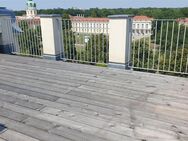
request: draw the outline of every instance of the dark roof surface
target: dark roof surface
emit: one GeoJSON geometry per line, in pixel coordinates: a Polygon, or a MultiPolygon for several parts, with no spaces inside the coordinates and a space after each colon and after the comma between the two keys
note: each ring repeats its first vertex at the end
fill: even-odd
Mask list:
{"type": "Polygon", "coordinates": [[[13,11],[9,10],[4,7],[0,7],[0,15],[8,15],[12,17],[13,18],[15,18],[15,13],[13,11]]]}

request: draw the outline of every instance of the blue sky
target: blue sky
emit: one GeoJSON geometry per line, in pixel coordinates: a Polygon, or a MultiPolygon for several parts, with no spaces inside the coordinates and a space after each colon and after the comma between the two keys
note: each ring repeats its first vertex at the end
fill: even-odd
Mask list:
{"type": "MultiPolygon", "coordinates": [[[[98,7],[101,8],[128,8],[133,7],[131,8],[150,7],[188,7],[188,0],[34,0],[37,4],[38,9],[55,8],[69,8],[74,7],[87,9],[86,8],[98,7]]],[[[0,0],[0,6],[4,6],[10,9],[16,10],[25,9],[25,4],[26,0],[0,0]]]]}

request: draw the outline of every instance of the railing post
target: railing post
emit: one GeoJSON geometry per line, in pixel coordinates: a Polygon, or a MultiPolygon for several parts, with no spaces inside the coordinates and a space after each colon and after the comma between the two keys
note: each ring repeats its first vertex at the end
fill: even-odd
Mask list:
{"type": "Polygon", "coordinates": [[[132,33],[132,16],[126,15],[110,15],[112,16],[108,16],[110,20],[109,21],[109,67],[125,69],[128,69],[129,67],[130,62],[131,58],[131,51],[132,33]]]}
{"type": "Polygon", "coordinates": [[[42,15],[40,16],[41,20],[42,39],[43,47],[43,58],[53,60],[60,60],[62,57],[64,50],[63,44],[62,27],[62,19],[60,15],[54,14],[56,15],[42,15]]]}

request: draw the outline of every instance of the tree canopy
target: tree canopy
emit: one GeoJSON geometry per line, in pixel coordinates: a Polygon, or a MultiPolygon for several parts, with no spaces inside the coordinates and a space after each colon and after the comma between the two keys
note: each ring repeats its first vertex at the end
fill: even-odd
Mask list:
{"type": "MultiPolygon", "coordinates": [[[[59,8],[57,9],[42,9],[38,10],[38,14],[56,14],[67,15],[71,15],[75,16],[78,14],[83,14],[87,17],[107,17],[108,15],[121,14],[141,15],[144,15],[159,19],[170,19],[179,18],[188,17],[188,7],[184,7],[186,8],[138,8],[140,9],[134,8],[129,8],[125,9],[121,8],[117,9],[109,9],[105,8],[101,9],[97,8],[93,8],[84,10],[71,8],[67,9],[63,9],[59,8]]],[[[15,11],[16,15],[20,16],[26,13],[24,12],[26,11],[15,11]]]]}

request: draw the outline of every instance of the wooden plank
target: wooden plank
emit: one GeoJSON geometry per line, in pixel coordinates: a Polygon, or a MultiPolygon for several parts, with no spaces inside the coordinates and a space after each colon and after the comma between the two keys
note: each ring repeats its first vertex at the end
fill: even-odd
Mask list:
{"type": "Polygon", "coordinates": [[[22,94],[24,94],[35,97],[42,99],[51,100],[49,101],[54,101],[58,99],[59,97],[51,95],[44,94],[40,92],[37,92],[35,91],[22,88],[22,86],[19,87],[21,88],[17,87],[8,85],[12,83],[1,83],[0,81],[0,89],[6,90],[19,93],[22,94]]]}
{"type": "MultiPolygon", "coordinates": [[[[90,128],[94,129],[95,131],[99,129],[102,129],[106,131],[104,132],[110,132],[105,130],[109,130],[108,123],[106,123],[107,125],[107,127],[103,127],[104,125],[104,123],[100,125],[101,122],[103,122],[98,120],[99,123],[94,123],[96,122],[92,123],[95,125],[90,125],[90,126],[84,123],[77,121],[76,122],[71,119],[69,118],[71,117],[61,117],[52,116],[51,114],[46,114],[38,112],[34,114],[33,113],[32,111],[31,113],[29,112],[33,110],[25,111],[24,109],[26,108],[21,108],[20,110],[16,110],[14,107],[14,111],[15,110],[20,113],[20,112],[23,113],[28,114],[30,116],[34,116],[32,117],[38,118],[42,120],[46,120],[50,122],[57,123],[55,124],[60,124],[64,125],[64,123],[67,127],[69,124],[69,127],[80,126],[87,129],[90,128]],[[61,121],[65,121],[65,123],[63,122],[59,122],[52,119],[53,120],[49,120],[47,117],[47,119],[45,118],[47,115],[52,118],[53,117],[56,119],[56,118],[60,120],[61,121]],[[94,124],[99,124],[97,125],[94,124]],[[102,127],[99,127],[100,126],[102,127]]],[[[123,130],[124,130],[126,129],[122,128],[121,127],[122,131],[120,130],[116,131],[117,130],[113,129],[114,131],[112,132],[119,132],[121,131],[123,135],[124,134],[129,134],[131,133],[126,133],[129,131],[127,130],[126,130],[127,132],[123,132],[123,130]]],[[[23,123],[25,121],[24,119],[23,123]]],[[[96,121],[95,119],[94,121],[96,121]]],[[[114,134],[116,133],[112,133],[114,134]]]]}
{"type": "Polygon", "coordinates": [[[5,140],[1,138],[0,137],[0,141],[8,141],[6,140],[5,140]]]}
{"type": "Polygon", "coordinates": [[[46,121],[31,117],[27,119],[22,122],[25,123],[27,125],[29,125],[35,127],[39,129],[46,130],[47,131],[54,128],[56,126],[58,126],[54,123],[53,123],[46,121]]]}
{"type": "Polygon", "coordinates": [[[108,85],[108,84],[107,83],[107,85],[108,85]]]}
{"type": "MultiPolygon", "coordinates": [[[[127,77],[126,78],[127,80],[127,77]]],[[[151,81],[151,83],[152,83],[152,82],[151,81]]]]}
{"type": "MultiPolygon", "coordinates": [[[[72,111],[70,110],[74,110],[75,112],[76,109],[68,107],[70,108],[68,108],[62,105],[58,105],[57,103],[51,103],[47,102],[46,104],[52,106],[52,107],[56,107],[63,108],[64,111],[66,109],[72,111]]],[[[96,113],[99,113],[99,116],[104,116],[102,115],[101,114],[98,110],[95,114],[95,112],[91,115],[96,115],[96,113]]],[[[84,112],[82,111],[81,111],[77,108],[77,111],[82,112],[84,112]]],[[[33,99],[33,101],[38,101],[34,99],[33,99]]],[[[71,104],[73,103],[68,103],[68,105],[71,104]]],[[[79,106],[77,105],[74,106],[77,107],[79,106]]],[[[88,114],[92,114],[90,113],[92,112],[88,113],[88,114]]],[[[169,118],[168,120],[165,122],[168,122],[169,118]]],[[[174,123],[176,120],[173,121],[173,122],[174,123]]],[[[151,115],[148,113],[147,113],[147,114],[151,115]]],[[[43,102],[44,102],[44,101],[43,100],[43,102]]],[[[84,111],[85,112],[85,109],[84,111]]],[[[144,113],[145,113],[145,112],[144,111],[144,113]]],[[[145,117],[145,114],[144,115],[145,117]]]]}
{"type": "MultiPolygon", "coordinates": [[[[48,121],[57,123],[61,125],[69,127],[74,129],[78,129],[88,134],[92,134],[97,136],[100,137],[104,137],[109,138],[114,141],[121,140],[128,140],[132,138],[127,136],[126,136],[122,134],[118,134],[113,132],[108,132],[110,131],[105,130],[102,128],[98,128],[91,126],[90,126],[86,124],[80,123],[67,119],[57,116],[46,114],[38,114],[40,115],[36,115],[36,117],[43,120],[47,120],[48,121]]],[[[126,132],[123,133],[126,134],[126,132]]]]}
{"type": "Polygon", "coordinates": [[[6,101],[14,104],[24,106],[22,107],[27,107],[33,109],[40,109],[44,107],[42,104],[40,104],[28,101],[24,100],[21,100],[17,98],[11,97],[13,96],[1,95],[0,98],[2,101],[6,101]]]}
{"type": "MultiPolygon", "coordinates": [[[[153,121],[148,118],[149,119],[145,118],[147,119],[143,119],[141,123],[139,123],[141,122],[137,121],[139,126],[141,125],[139,124],[143,125],[142,124],[145,126],[149,124],[150,125],[154,125],[155,129],[157,126],[158,128],[162,128],[163,126],[163,129],[167,129],[170,130],[173,126],[174,125],[169,125],[165,122],[161,122],[161,123],[157,121],[153,120],[153,121]],[[166,126],[164,125],[167,124],[166,126]]],[[[188,133],[187,130],[188,132],[188,130],[181,129],[183,128],[181,127],[177,127],[178,132],[182,132],[183,134],[188,133]]],[[[140,114],[138,119],[141,119],[141,115],[140,114]]],[[[32,114],[31,112],[31,115],[35,115],[38,113],[32,114]]],[[[17,111],[21,111],[25,112],[26,111],[20,110],[17,111]]],[[[54,113],[52,114],[56,114],[58,113],[54,113]]],[[[14,107],[9,107],[12,108],[14,107]]],[[[6,104],[5,106],[7,106],[6,104]]],[[[59,111],[61,111],[60,109],[59,111]]]]}
{"type": "MultiPolygon", "coordinates": [[[[112,121],[101,119],[92,118],[81,114],[75,113],[71,111],[60,111],[62,112],[58,112],[54,115],[59,115],[57,116],[61,117],[65,119],[68,119],[75,122],[75,121],[79,123],[79,124],[86,125],[90,125],[88,126],[94,127],[108,131],[113,132],[119,134],[130,136],[132,136],[132,129],[128,128],[131,126],[124,124],[120,124],[113,121],[112,121]]],[[[54,113],[53,110],[57,111],[56,110],[56,109],[49,108],[45,108],[45,109],[41,111],[50,114],[54,113]]]]}
{"type": "Polygon", "coordinates": [[[20,114],[5,108],[2,108],[1,106],[0,111],[0,116],[1,116],[11,119],[18,121],[22,121],[27,118],[29,117],[23,114],[20,114]]]}
{"type": "MultiPolygon", "coordinates": [[[[19,70],[25,72],[34,72],[38,74],[47,74],[52,75],[65,74],[69,76],[75,76],[73,77],[83,78],[83,80],[90,78],[94,76],[95,76],[97,75],[92,75],[84,73],[76,72],[62,69],[58,70],[60,69],[55,69],[51,67],[43,68],[44,67],[35,66],[27,65],[27,66],[22,64],[18,64],[7,62],[9,63],[2,63],[4,64],[0,63],[0,65],[2,70],[8,70],[6,69],[13,70],[19,70]],[[38,71],[39,70],[41,71],[38,71]]],[[[61,76],[64,77],[66,76],[61,76]]]]}
{"type": "Polygon", "coordinates": [[[63,136],[61,135],[65,136],[64,135],[75,141],[111,141],[111,139],[105,139],[105,137],[98,137],[95,135],[86,133],[80,130],[72,128],[64,127],[65,126],[61,126],[59,127],[58,127],[54,129],[49,131],[50,132],[51,132],[58,135],[63,136]]]}
{"type": "MultiPolygon", "coordinates": [[[[129,83],[124,82],[124,84],[120,85],[119,84],[117,85],[119,87],[121,86],[122,88],[125,87],[125,86],[128,87],[129,83]]],[[[111,83],[105,83],[105,85],[108,85],[111,84],[111,83]]],[[[116,85],[116,83],[119,83],[116,81],[116,83],[114,85],[116,85]]],[[[41,70],[37,72],[40,72],[41,70]]],[[[99,80],[96,80],[98,82],[99,80]]],[[[141,84],[143,84],[142,82],[141,84]]],[[[90,82],[90,81],[89,81],[90,82]]],[[[113,84],[113,83],[112,83],[113,84]]],[[[151,84],[150,84],[151,85],[151,84]]],[[[139,85],[138,86],[139,86],[139,85]]]]}
{"type": "MultiPolygon", "coordinates": [[[[8,141],[40,141],[38,140],[33,138],[20,133],[12,130],[7,130],[7,131],[1,134],[0,133],[0,138],[7,140],[8,141]]],[[[0,140],[1,141],[1,139],[0,140]]]]}
{"type": "MultiPolygon", "coordinates": [[[[120,140],[145,140],[156,141],[158,136],[161,141],[169,140],[173,141],[178,140],[188,140],[188,105],[187,101],[188,87],[187,79],[143,73],[106,69],[106,68],[91,67],[85,65],[56,62],[45,60],[29,58],[17,57],[0,56],[0,105],[3,109],[2,113],[7,113],[0,116],[5,122],[16,120],[16,117],[23,114],[30,117],[27,119],[18,118],[18,122],[23,121],[23,126],[26,126],[29,133],[28,135],[20,128],[17,132],[29,136],[33,132],[28,129],[38,128],[40,132],[50,130],[50,134],[60,137],[81,140],[85,137],[88,141],[90,137],[115,141],[120,140]],[[40,111],[42,105],[47,106],[40,111]],[[17,116],[11,116],[15,112],[17,116]],[[63,130],[66,133],[62,134],[63,130]]],[[[37,135],[37,139],[48,139],[37,135]]]]}
{"type": "MultiPolygon", "coordinates": [[[[92,127],[94,126],[89,126],[86,124],[81,123],[70,120],[70,118],[65,118],[61,117],[53,116],[49,114],[39,113],[38,111],[38,113],[39,114],[31,115],[32,113],[29,115],[36,117],[34,118],[38,118],[42,120],[46,120],[50,122],[57,123],[55,124],[59,124],[70,127],[70,128],[75,127],[81,127],[85,130],[89,130],[93,135],[96,131],[101,130],[100,128],[92,127]]],[[[100,138],[101,136],[102,138],[102,133],[108,134],[110,134],[107,136],[115,136],[115,138],[122,138],[122,137],[123,136],[123,138],[128,139],[127,138],[129,137],[125,136],[116,134],[114,133],[107,133],[110,131],[107,131],[102,128],[102,131],[100,138]]],[[[25,114],[25,111],[23,110],[19,110],[19,112],[24,112],[25,114]]],[[[5,122],[2,123],[4,124],[8,127],[11,128],[5,124],[5,122]]],[[[31,111],[30,109],[29,111],[31,111]]],[[[1,117],[0,119],[1,121],[1,117]]],[[[31,130],[30,132],[32,132],[31,130]]],[[[28,135],[27,133],[26,135],[28,135]]],[[[20,132],[20,129],[19,130],[20,132]]]]}
{"type": "Polygon", "coordinates": [[[62,86],[62,88],[59,86],[58,88],[55,84],[54,87],[53,86],[52,88],[53,84],[50,85],[50,83],[39,82],[39,80],[37,83],[37,80],[35,84],[34,82],[36,81],[28,80],[27,82],[24,80],[20,80],[18,79],[16,80],[12,78],[3,76],[0,75],[2,81],[1,83],[8,85],[19,87],[19,88],[23,87],[23,89],[26,88],[30,87],[34,90],[43,92],[44,93],[55,93],[60,92],[65,93],[70,90],[75,88],[73,87],[68,87],[62,86]],[[20,86],[19,84],[24,84],[20,86]]]}
{"type": "Polygon", "coordinates": [[[62,137],[52,134],[51,134],[42,130],[35,128],[31,126],[28,126],[22,123],[6,118],[0,116],[0,119],[1,123],[5,124],[8,128],[15,131],[30,137],[35,138],[39,140],[46,141],[72,141],[69,139],[65,138],[61,136],[62,137]]]}

